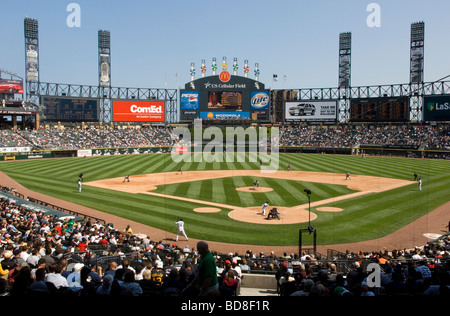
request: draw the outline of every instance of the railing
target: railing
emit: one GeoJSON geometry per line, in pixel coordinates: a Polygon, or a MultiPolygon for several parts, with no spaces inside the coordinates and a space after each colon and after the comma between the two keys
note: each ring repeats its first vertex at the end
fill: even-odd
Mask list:
{"type": "Polygon", "coordinates": [[[45,206],[53,209],[59,211],[73,215],[84,218],[85,220],[88,219],[92,219],[102,224],[106,224],[106,221],[102,219],[88,215],[75,211],[70,210],[50,203],[36,199],[32,197],[28,197],[29,201],[36,204],[45,206]]]}

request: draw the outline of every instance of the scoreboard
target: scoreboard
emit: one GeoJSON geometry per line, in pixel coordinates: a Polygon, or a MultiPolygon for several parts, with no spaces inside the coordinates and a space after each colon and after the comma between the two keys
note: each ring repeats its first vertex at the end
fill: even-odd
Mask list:
{"type": "Polygon", "coordinates": [[[61,97],[45,96],[41,96],[41,104],[44,105],[44,115],[46,121],[83,122],[97,122],[98,120],[99,110],[98,99],[80,98],[61,97]]]}
{"type": "Polygon", "coordinates": [[[253,121],[266,122],[270,122],[270,95],[269,90],[265,89],[264,84],[258,81],[244,77],[232,75],[225,71],[217,75],[203,77],[185,84],[185,89],[180,89],[180,122],[192,122],[196,119],[200,119],[217,122],[253,121]]]}
{"type": "Polygon", "coordinates": [[[374,98],[352,99],[350,105],[350,121],[355,122],[405,122],[409,121],[409,97],[390,98],[386,97],[387,98],[374,98]]]}

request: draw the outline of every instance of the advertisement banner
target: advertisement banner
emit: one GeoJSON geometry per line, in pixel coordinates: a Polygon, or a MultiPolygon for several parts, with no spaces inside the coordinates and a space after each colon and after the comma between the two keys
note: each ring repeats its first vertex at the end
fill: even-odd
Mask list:
{"type": "Polygon", "coordinates": [[[133,101],[113,100],[113,121],[120,122],[165,122],[165,101],[133,101]]]}
{"type": "Polygon", "coordinates": [[[295,102],[285,102],[285,120],[288,121],[335,121],[337,118],[337,101],[297,101],[295,102]]]}
{"type": "Polygon", "coordinates": [[[32,44],[27,44],[26,47],[26,73],[27,81],[32,82],[38,82],[39,80],[38,59],[38,55],[37,46],[32,44]]]}
{"type": "Polygon", "coordinates": [[[254,110],[264,110],[269,109],[270,99],[269,93],[265,91],[263,92],[256,91],[252,91],[251,94],[251,109],[254,110]]]}
{"type": "Polygon", "coordinates": [[[199,108],[199,92],[197,91],[188,91],[186,92],[181,92],[180,99],[180,109],[183,110],[198,110],[199,108]]]}
{"type": "Polygon", "coordinates": [[[445,96],[434,96],[424,97],[424,108],[423,113],[424,117],[424,121],[428,122],[429,121],[450,121],[450,94],[445,96]]]}
{"type": "Polygon", "coordinates": [[[424,58],[424,48],[422,47],[416,47],[411,49],[411,53],[410,78],[411,83],[421,83],[423,80],[423,74],[424,64],[423,66],[424,58]]]}
{"type": "Polygon", "coordinates": [[[1,79],[0,77],[0,93],[17,94],[23,94],[23,81],[21,80],[15,80],[1,79]]]}
{"type": "Polygon", "coordinates": [[[200,112],[200,117],[201,119],[222,120],[249,120],[250,118],[250,112],[200,112]]]}
{"type": "Polygon", "coordinates": [[[110,85],[110,54],[100,53],[100,86],[105,87],[111,86],[110,85]]]}
{"type": "Polygon", "coordinates": [[[82,150],[77,150],[77,157],[91,157],[92,155],[92,150],[90,149],[84,149],[82,150]]]}
{"type": "Polygon", "coordinates": [[[0,153],[5,153],[22,152],[26,152],[31,151],[31,147],[1,147],[0,149],[0,153]]]}

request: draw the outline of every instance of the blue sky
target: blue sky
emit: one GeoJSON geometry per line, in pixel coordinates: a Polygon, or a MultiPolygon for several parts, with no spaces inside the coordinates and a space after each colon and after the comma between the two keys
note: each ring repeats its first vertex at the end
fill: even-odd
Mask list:
{"type": "Polygon", "coordinates": [[[411,22],[425,21],[425,81],[433,81],[450,74],[450,18],[450,0],[419,1],[415,0],[319,0],[315,1],[297,0],[230,0],[226,1],[210,0],[127,1],[107,0],[68,1],[58,0],[28,0],[8,1],[2,0],[0,66],[23,77],[25,72],[23,23],[25,16],[39,20],[40,81],[50,82],[98,85],[98,71],[97,32],[101,29],[111,31],[112,85],[116,87],[171,88],[183,87],[190,79],[190,64],[194,61],[199,79],[201,60],[205,58],[209,76],[212,57],[216,57],[219,65],[225,55],[231,70],[232,58],[237,58],[240,66],[239,75],[243,75],[243,62],[248,59],[252,78],[254,65],[258,63],[261,71],[260,80],[269,88],[277,89],[318,88],[336,87],[338,80],[338,41],[340,32],[352,32],[352,86],[404,83],[409,82],[410,34],[411,22]],[[79,4],[81,9],[81,27],[70,27],[65,23],[69,13],[65,8],[72,2],[79,4]],[[366,9],[370,3],[379,3],[381,26],[371,28],[365,23],[370,13],[366,9]],[[272,80],[272,74],[278,74],[278,83],[272,80]]]}

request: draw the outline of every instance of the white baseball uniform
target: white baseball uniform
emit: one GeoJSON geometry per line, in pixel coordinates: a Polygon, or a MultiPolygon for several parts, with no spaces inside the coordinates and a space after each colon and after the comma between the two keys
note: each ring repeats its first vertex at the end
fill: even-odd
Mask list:
{"type": "Polygon", "coordinates": [[[266,207],[270,206],[269,205],[267,202],[263,204],[261,208],[262,208],[262,213],[264,217],[266,213],[266,207]]]}
{"type": "Polygon", "coordinates": [[[185,237],[187,241],[188,239],[188,238],[184,230],[184,223],[181,219],[178,221],[174,223],[176,224],[178,228],[177,227],[177,232],[176,241],[178,241],[179,234],[182,233],[185,237]]]}

